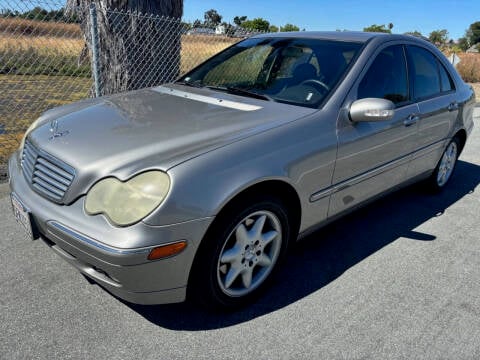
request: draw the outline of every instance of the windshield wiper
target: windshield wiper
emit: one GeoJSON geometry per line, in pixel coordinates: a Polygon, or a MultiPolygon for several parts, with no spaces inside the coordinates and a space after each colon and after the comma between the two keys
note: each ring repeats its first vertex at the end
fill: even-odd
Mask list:
{"type": "Polygon", "coordinates": [[[198,88],[202,88],[203,86],[199,83],[190,82],[182,80],[178,80],[180,81],[176,81],[175,84],[179,84],[181,85],[193,87],[198,88]]]}
{"type": "Polygon", "coordinates": [[[258,93],[247,89],[230,86],[223,87],[221,86],[205,86],[208,88],[215,90],[225,91],[226,92],[237,95],[241,95],[268,101],[274,101],[274,99],[267,95],[258,93]]]}
{"type": "Polygon", "coordinates": [[[234,93],[240,95],[244,95],[249,96],[253,98],[261,99],[269,101],[273,101],[273,99],[269,96],[265,94],[258,93],[247,89],[229,86],[228,85],[227,89],[229,92],[234,93]]]}

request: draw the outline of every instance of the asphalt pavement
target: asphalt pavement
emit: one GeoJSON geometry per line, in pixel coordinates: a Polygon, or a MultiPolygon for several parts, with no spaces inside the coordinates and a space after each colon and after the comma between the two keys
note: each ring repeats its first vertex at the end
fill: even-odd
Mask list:
{"type": "Polygon", "coordinates": [[[313,234],[294,248],[271,288],[258,302],[243,310],[226,314],[209,313],[188,305],[139,306],[122,302],[96,285],[92,285],[40,241],[29,242],[11,216],[7,185],[0,186],[0,359],[298,359],[480,359],[480,353],[480,108],[477,108],[477,126],[468,143],[447,189],[440,195],[427,194],[418,186],[410,187],[384,198],[313,234]]]}

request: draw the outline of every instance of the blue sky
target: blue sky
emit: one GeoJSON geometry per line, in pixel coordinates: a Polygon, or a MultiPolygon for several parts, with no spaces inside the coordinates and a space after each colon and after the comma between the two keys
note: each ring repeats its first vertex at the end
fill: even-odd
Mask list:
{"type": "Polygon", "coordinates": [[[216,9],[225,21],[233,23],[233,17],[245,15],[249,18],[261,17],[278,26],[291,23],[307,30],[334,30],[339,29],[360,30],[372,24],[394,24],[393,32],[400,33],[416,30],[427,36],[433,30],[446,28],[450,38],[456,39],[462,36],[471,23],[480,20],[480,0],[465,0],[461,1],[445,0],[419,0],[415,1],[367,0],[360,1],[350,0],[305,0],[291,1],[271,0],[249,1],[213,0],[184,0],[184,19],[191,22],[197,18],[203,20],[204,12],[210,9],[216,9]]]}

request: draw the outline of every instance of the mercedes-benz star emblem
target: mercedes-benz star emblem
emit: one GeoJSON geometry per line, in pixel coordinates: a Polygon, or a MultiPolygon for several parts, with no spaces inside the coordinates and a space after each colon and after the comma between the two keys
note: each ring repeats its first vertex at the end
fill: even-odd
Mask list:
{"type": "Polygon", "coordinates": [[[64,131],[59,131],[58,126],[59,128],[58,122],[59,121],[55,119],[50,122],[50,131],[52,134],[52,136],[48,139],[50,140],[67,135],[69,132],[68,130],[64,131]]]}

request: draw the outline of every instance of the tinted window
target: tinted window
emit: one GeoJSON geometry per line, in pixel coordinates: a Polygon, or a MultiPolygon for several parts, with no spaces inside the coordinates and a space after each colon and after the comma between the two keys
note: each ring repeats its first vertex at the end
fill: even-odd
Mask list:
{"type": "Polygon", "coordinates": [[[358,98],[382,98],[390,100],[396,104],[407,101],[408,99],[408,84],[405,59],[402,45],[397,45],[386,48],[379,53],[361,82],[358,89],[358,98]]]}
{"type": "Polygon", "coordinates": [[[221,63],[207,72],[202,81],[211,85],[222,85],[226,83],[245,83],[250,84],[255,82],[267,57],[273,48],[269,45],[261,47],[254,47],[248,48],[241,52],[235,54],[226,62],[221,63]],[[247,64],[250,66],[244,66],[241,70],[230,65],[233,63],[238,64],[247,64]]]}
{"type": "Polygon", "coordinates": [[[408,46],[409,60],[409,67],[411,70],[411,74],[413,79],[414,93],[415,98],[423,98],[432,96],[441,93],[440,79],[438,71],[438,64],[436,58],[428,51],[422,48],[414,46],[408,46]]]}
{"type": "Polygon", "coordinates": [[[362,47],[362,43],[352,43],[341,41],[330,41],[318,39],[298,38],[263,37],[244,40],[224,50],[182,77],[181,81],[197,87],[206,86],[220,91],[231,92],[241,96],[252,96],[295,105],[317,108],[335,87],[347,70],[349,64],[362,47]]]}
{"type": "Polygon", "coordinates": [[[439,64],[439,68],[441,83],[441,91],[444,92],[449,91],[454,89],[454,85],[452,80],[450,76],[442,64],[439,64]]]}

